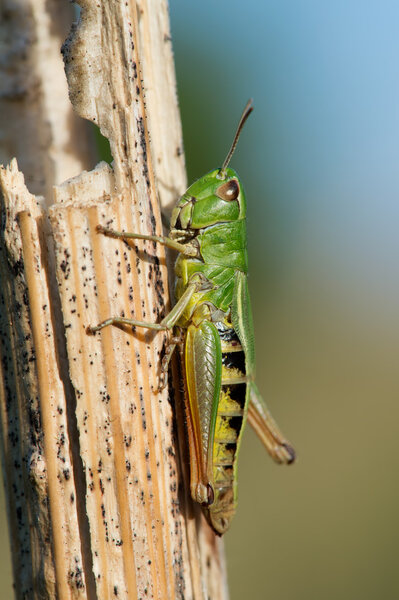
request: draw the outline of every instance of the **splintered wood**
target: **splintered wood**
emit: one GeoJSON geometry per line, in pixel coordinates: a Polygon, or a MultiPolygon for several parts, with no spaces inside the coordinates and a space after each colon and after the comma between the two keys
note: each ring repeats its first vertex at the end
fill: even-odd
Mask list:
{"type": "MultiPolygon", "coordinates": [[[[87,335],[87,327],[116,314],[156,323],[170,308],[165,250],[151,242],[128,243],[104,236],[95,229],[100,224],[121,231],[162,234],[161,216],[157,193],[166,207],[184,191],[185,174],[166,1],[145,0],[124,2],[81,0],[80,20],[63,47],[71,103],[79,115],[97,124],[110,143],[113,165],[103,163],[53,188],[52,196],[44,199],[30,194],[15,160],[0,169],[2,227],[0,241],[0,348],[1,356],[0,387],[3,464],[8,502],[16,598],[83,599],[227,599],[222,541],[214,535],[188,493],[188,461],[177,368],[169,390],[158,391],[160,364],[167,337],[167,333],[109,327],[94,335],[87,335]],[[147,94],[146,102],[152,139],[150,148],[143,88],[147,94]]],[[[74,128],[73,144],[82,143],[74,128]]],[[[57,182],[45,181],[44,191],[57,182]]]]}

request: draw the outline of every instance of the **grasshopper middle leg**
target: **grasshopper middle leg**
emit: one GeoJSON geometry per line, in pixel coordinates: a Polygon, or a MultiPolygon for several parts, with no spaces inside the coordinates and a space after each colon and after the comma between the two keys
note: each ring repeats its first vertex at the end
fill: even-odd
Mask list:
{"type": "MultiPolygon", "coordinates": [[[[194,293],[200,290],[203,286],[204,282],[202,277],[194,276],[179,300],[169,313],[164,318],[160,323],[148,323],[124,317],[112,317],[105,320],[94,326],[88,326],[86,330],[88,334],[94,334],[104,328],[112,325],[117,326],[125,325],[145,328],[160,331],[170,331],[174,327],[189,303],[194,293]]],[[[170,360],[177,344],[181,342],[181,337],[172,337],[167,347],[166,352],[161,365],[161,374],[159,388],[161,390],[167,385],[167,372],[170,360]]]]}

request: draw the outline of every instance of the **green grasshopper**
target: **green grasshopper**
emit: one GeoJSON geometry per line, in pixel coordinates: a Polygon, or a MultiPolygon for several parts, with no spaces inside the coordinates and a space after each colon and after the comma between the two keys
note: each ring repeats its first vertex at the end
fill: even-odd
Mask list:
{"type": "Polygon", "coordinates": [[[169,362],[176,345],[181,349],[185,387],[185,407],[190,459],[190,488],[192,499],[202,505],[208,521],[218,535],[226,532],[235,513],[237,501],[237,460],[244,427],[247,418],[274,460],[279,463],[293,463],[296,453],[283,436],[264,403],[255,383],[254,333],[247,279],[246,202],[241,182],[236,172],[228,167],[243,126],[253,108],[250,100],[242,113],[231,147],[221,168],[209,172],[191,185],[177,203],[172,213],[169,237],[117,232],[98,225],[98,231],[123,240],[138,239],[154,241],[178,251],[179,255],[175,264],[176,284],[176,305],[160,323],[146,323],[123,317],[110,318],[88,329],[91,334],[109,325],[126,325],[161,330],[174,330],[161,366],[161,387],[165,387],[169,362]]]}

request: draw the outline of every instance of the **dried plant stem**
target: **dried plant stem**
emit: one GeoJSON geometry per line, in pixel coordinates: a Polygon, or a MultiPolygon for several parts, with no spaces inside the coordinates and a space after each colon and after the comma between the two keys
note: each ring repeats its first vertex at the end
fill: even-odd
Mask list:
{"type": "MultiPolygon", "coordinates": [[[[168,398],[168,391],[158,392],[159,364],[166,337],[164,332],[132,331],[109,327],[93,337],[85,329],[112,315],[123,315],[150,322],[158,321],[169,309],[166,260],[163,248],[144,241],[129,245],[96,232],[97,224],[145,234],[163,233],[157,193],[167,207],[186,186],[166,1],[145,0],[124,2],[80,0],[81,16],[63,48],[70,100],[77,114],[97,124],[110,142],[114,165],[101,164],[59,185],[54,173],[61,173],[62,152],[51,158],[58,169],[42,169],[44,199],[29,193],[15,159],[0,169],[2,228],[0,242],[1,311],[0,320],[0,399],[3,459],[17,598],[88,598],[227,599],[222,541],[209,529],[198,506],[192,504],[187,491],[187,453],[178,376],[174,367],[173,398],[168,398]],[[152,138],[150,148],[147,115],[152,138]]],[[[47,71],[41,66],[35,69],[45,97],[47,71]]],[[[68,133],[73,148],[82,142],[77,128],[68,133]]],[[[21,146],[17,155],[22,164],[30,164],[21,146]]],[[[50,35],[50,29],[41,27],[36,35],[50,35]]],[[[34,140],[28,140],[27,153],[34,151],[34,140]]],[[[35,113],[23,115],[29,124],[35,113]]],[[[43,52],[37,52],[37,61],[43,61],[43,52]]],[[[39,108],[52,114],[50,105],[39,108]]],[[[42,21],[46,24],[51,15],[47,12],[42,21]]],[[[52,0],[42,10],[54,8],[52,0]]],[[[37,19],[33,6],[29,18],[37,19]]],[[[68,126],[63,112],[62,127],[68,126]]]]}

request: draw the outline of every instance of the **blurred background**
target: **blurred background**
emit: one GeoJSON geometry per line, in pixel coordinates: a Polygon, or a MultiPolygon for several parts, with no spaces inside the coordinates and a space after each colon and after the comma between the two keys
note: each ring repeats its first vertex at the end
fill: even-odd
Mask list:
{"type": "MultiPolygon", "coordinates": [[[[399,599],[398,543],[399,461],[396,449],[399,414],[399,167],[399,4],[393,0],[316,1],[203,0],[197,3],[170,0],[171,21],[189,181],[222,164],[242,109],[249,97],[254,97],[255,110],[248,121],[231,164],[239,173],[247,192],[251,292],[254,311],[259,386],[271,410],[298,453],[298,463],[288,468],[274,465],[250,429],[245,433],[239,469],[239,508],[231,529],[225,536],[231,599],[315,600],[399,599]]],[[[3,583],[10,575],[8,540],[0,545],[0,579],[3,583]]],[[[6,537],[5,516],[0,531],[6,537]]]]}
{"type": "Polygon", "coordinates": [[[245,127],[231,165],[238,171],[247,192],[250,280],[255,322],[258,383],[269,406],[298,453],[298,463],[288,468],[274,465],[249,427],[244,438],[239,468],[239,506],[233,525],[225,537],[232,600],[245,598],[283,600],[370,600],[399,598],[398,542],[399,460],[396,449],[399,427],[399,34],[399,2],[392,0],[281,1],[269,0],[204,0],[194,3],[170,0],[171,21],[189,181],[222,164],[246,99],[253,96],[255,109],[245,127]]]}

